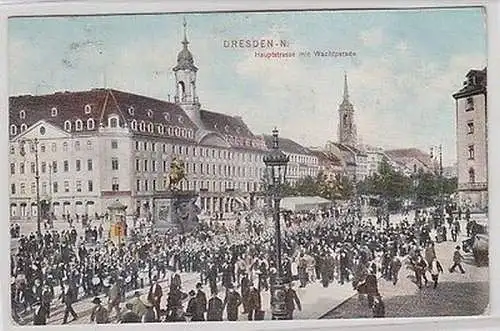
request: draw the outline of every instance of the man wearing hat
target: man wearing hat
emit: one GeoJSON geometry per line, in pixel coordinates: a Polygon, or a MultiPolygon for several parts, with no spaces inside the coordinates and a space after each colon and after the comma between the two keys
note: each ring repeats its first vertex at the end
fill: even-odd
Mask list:
{"type": "Polygon", "coordinates": [[[197,283],[196,286],[197,292],[196,294],[197,306],[199,310],[199,312],[203,318],[203,320],[205,320],[204,315],[207,310],[207,299],[206,295],[202,290],[202,285],[201,283],[197,283]]]}
{"type": "Polygon", "coordinates": [[[250,290],[248,294],[247,308],[248,310],[248,320],[254,320],[256,315],[261,309],[261,295],[257,288],[256,288],[252,282],[248,285],[250,286],[250,290]]]}
{"type": "Polygon", "coordinates": [[[102,306],[102,302],[100,298],[97,297],[93,299],[92,303],[95,305],[93,309],[91,314],[90,319],[91,322],[95,322],[97,324],[105,324],[109,322],[109,318],[107,309],[102,306]]]}
{"type": "Polygon", "coordinates": [[[207,319],[209,321],[222,321],[223,319],[224,302],[217,296],[217,291],[215,291],[212,295],[208,302],[208,306],[207,319]]]}
{"type": "Polygon", "coordinates": [[[461,264],[463,257],[460,252],[460,246],[456,246],[453,257],[453,263],[454,263],[450,269],[449,270],[452,274],[457,266],[460,270],[462,274],[466,273],[461,264]]]}
{"type": "Polygon", "coordinates": [[[155,275],[152,279],[153,283],[150,287],[147,299],[153,306],[156,313],[156,318],[159,318],[160,312],[160,307],[161,299],[163,295],[163,291],[161,286],[159,285],[158,281],[158,277],[155,275]]]}
{"type": "Polygon", "coordinates": [[[200,306],[198,299],[197,301],[196,293],[193,289],[189,293],[189,297],[190,297],[186,310],[186,315],[191,316],[191,320],[195,322],[196,321],[204,321],[204,315],[201,307],[200,306]]]}
{"type": "Polygon", "coordinates": [[[236,291],[235,290],[233,284],[228,284],[228,288],[224,302],[224,307],[226,307],[227,315],[227,319],[230,321],[237,321],[238,319],[238,308],[241,304],[241,298],[240,294],[236,291]]]}

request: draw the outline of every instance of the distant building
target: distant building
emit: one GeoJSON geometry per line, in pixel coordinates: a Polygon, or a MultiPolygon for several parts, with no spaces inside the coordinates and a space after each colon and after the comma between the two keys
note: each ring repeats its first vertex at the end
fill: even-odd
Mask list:
{"type": "Polygon", "coordinates": [[[447,166],[443,167],[443,177],[448,178],[456,178],[458,173],[457,170],[457,164],[455,164],[451,166],[447,166]]]}
{"type": "Polygon", "coordinates": [[[400,172],[408,176],[414,173],[418,173],[419,171],[436,173],[435,163],[432,159],[430,155],[418,149],[414,148],[408,148],[406,149],[400,149],[386,150],[384,153],[387,158],[390,165],[392,165],[395,170],[400,172]]]}
{"type": "Polygon", "coordinates": [[[487,132],[487,68],[481,70],[470,70],[467,74],[462,89],[452,95],[456,102],[456,120],[457,154],[458,192],[459,202],[478,209],[485,209],[488,204],[488,155],[487,132]]]}
{"type": "Polygon", "coordinates": [[[327,181],[334,181],[340,176],[344,175],[344,171],[345,167],[342,159],[338,156],[330,152],[319,150],[313,150],[313,154],[317,156],[318,162],[318,172],[322,172],[325,176],[327,181]]]}
{"type": "MultiPolygon", "coordinates": [[[[278,137],[279,148],[289,156],[290,160],[287,169],[287,174],[286,178],[289,184],[294,185],[300,179],[308,176],[313,177],[317,176],[319,168],[318,158],[313,151],[305,147],[290,139],[278,137]]],[[[263,135],[263,138],[268,149],[272,148],[273,144],[273,137],[269,135],[263,135]]]]}
{"type": "Polygon", "coordinates": [[[367,176],[371,176],[378,173],[382,162],[386,157],[385,153],[383,148],[367,145],[363,145],[359,147],[367,156],[367,176]]]}
{"type": "Polygon", "coordinates": [[[360,181],[364,180],[368,175],[368,155],[364,152],[360,150],[355,147],[343,144],[332,142],[328,142],[325,147],[325,151],[333,154],[342,159],[345,169],[345,173],[351,180],[360,181]]]}

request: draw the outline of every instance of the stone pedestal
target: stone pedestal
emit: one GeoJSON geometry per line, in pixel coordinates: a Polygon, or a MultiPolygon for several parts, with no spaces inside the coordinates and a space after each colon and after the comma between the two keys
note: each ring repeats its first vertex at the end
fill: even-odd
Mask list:
{"type": "Polygon", "coordinates": [[[153,226],[156,231],[163,232],[184,233],[192,231],[198,225],[198,216],[200,213],[200,209],[195,203],[197,199],[197,194],[192,191],[166,191],[159,196],[158,196],[153,199],[153,226]]]}

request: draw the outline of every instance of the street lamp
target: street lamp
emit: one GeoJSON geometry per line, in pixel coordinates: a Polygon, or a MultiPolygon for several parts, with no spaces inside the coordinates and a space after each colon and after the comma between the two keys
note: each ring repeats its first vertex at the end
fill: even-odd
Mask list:
{"type": "Polygon", "coordinates": [[[39,171],[38,144],[39,142],[37,138],[32,139],[25,139],[20,142],[20,153],[23,157],[26,155],[25,146],[27,142],[31,144],[33,153],[35,154],[35,169],[36,191],[36,195],[37,217],[37,234],[41,236],[41,213],[40,198],[39,179],[40,181],[39,171]]]}
{"type": "Polygon", "coordinates": [[[263,160],[266,166],[266,170],[269,181],[269,189],[274,203],[273,220],[275,224],[276,266],[277,272],[273,288],[272,299],[272,316],[273,320],[280,320],[287,319],[287,312],[285,298],[285,286],[283,278],[281,255],[281,241],[280,218],[280,202],[282,194],[283,185],[286,180],[287,165],[290,158],[279,149],[278,136],[278,131],[276,128],[272,131],[273,139],[273,145],[268,154],[264,156],[263,160]]]}
{"type": "Polygon", "coordinates": [[[444,203],[443,199],[444,191],[443,169],[442,150],[442,144],[437,147],[438,151],[438,155],[434,155],[433,151],[434,147],[431,147],[431,159],[439,158],[438,159],[438,168],[437,173],[438,171],[439,185],[439,214],[440,224],[444,224],[444,203]]]}

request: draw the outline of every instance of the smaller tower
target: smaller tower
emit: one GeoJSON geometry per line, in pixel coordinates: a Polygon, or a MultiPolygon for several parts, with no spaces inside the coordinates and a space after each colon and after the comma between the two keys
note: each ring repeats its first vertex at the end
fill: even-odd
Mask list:
{"type": "Polygon", "coordinates": [[[183,23],[184,31],[184,38],[182,42],[183,48],[178,54],[177,59],[177,65],[172,69],[175,73],[176,87],[176,93],[174,99],[175,103],[179,105],[183,109],[193,122],[201,127],[200,110],[201,106],[196,91],[196,74],[198,69],[194,64],[193,56],[188,48],[187,31],[187,24],[185,18],[183,23]]]}
{"type": "Polygon", "coordinates": [[[339,107],[338,111],[339,115],[338,126],[338,141],[339,143],[355,147],[357,144],[357,131],[354,119],[354,108],[352,104],[349,99],[347,72],[344,75],[344,85],[343,100],[339,107]]]}

